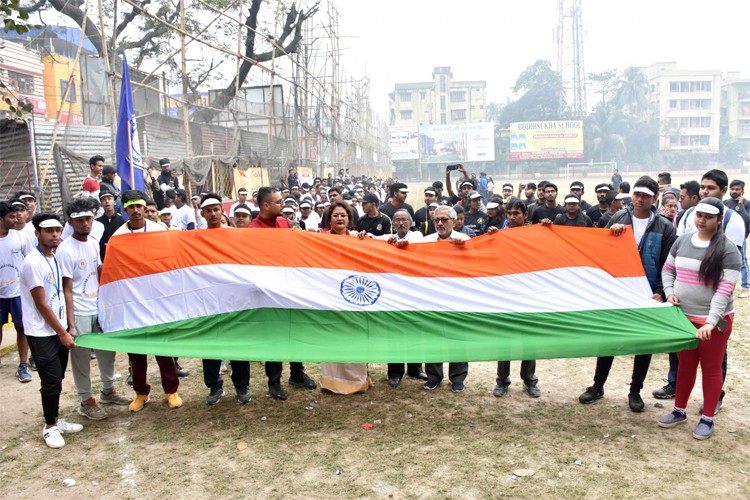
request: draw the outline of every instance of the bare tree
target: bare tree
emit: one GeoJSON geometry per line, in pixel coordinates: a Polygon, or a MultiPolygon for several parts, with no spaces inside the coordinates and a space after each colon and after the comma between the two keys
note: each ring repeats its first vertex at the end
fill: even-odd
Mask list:
{"type": "Polygon", "coordinates": [[[244,23],[246,34],[244,48],[244,57],[237,75],[232,79],[230,84],[214,98],[210,105],[211,110],[205,108],[195,112],[192,116],[193,121],[209,123],[219,115],[221,109],[225,109],[236,95],[236,89],[243,85],[252,67],[257,63],[267,62],[274,58],[281,57],[298,52],[302,36],[303,23],[318,11],[319,2],[306,10],[298,10],[294,2],[290,7],[287,13],[283,29],[278,39],[269,38],[273,48],[264,52],[256,53],[256,41],[259,11],[263,0],[252,0],[250,11],[244,23]]]}

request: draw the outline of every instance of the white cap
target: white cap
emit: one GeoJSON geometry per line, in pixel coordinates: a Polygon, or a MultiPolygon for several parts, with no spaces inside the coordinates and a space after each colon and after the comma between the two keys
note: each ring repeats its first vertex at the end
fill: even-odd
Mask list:
{"type": "Polygon", "coordinates": [[[617,200],[622,200],[627,198],[630,196],[626,193],[618,193],[615,198],[617,200]]]}
{"type": "Polygon", "coordinates": [[[638,192],[653,196],[655,195],[655,193],[646,187],[643,186],[633,187],[632,192],[634,193],[638,192]]]}
{"type": "Polygon", "coordinates": [[[93,217],[94,213],[90,210],[84,210],[86,211],[76,212],[72,213],[69,217],[72,219],[76,218],[85,217],[93,217]]]}
{"type": "Polygon", "coordinates": [[[569,203],[580,203],[580,201],[577,197],[573,196],[569,196],[564,199],[564,203],[568,204],[569,203]]]}
{"type": "Polygon", "coordinates": [[[495,209],[499,208],[499,203],[495,202],[490,202],[486,205],[486,209],[495,209]]]}
{"type": "Polygon", "coordinates": [[[47,219],[41,222],[39,225],[40,228],[61,228],[63,227],[59,220],[55,219],[57,218],[53,218],[51,219],[47,219]]]}
{"type": "Polygon", "coordinates": [[[243,213],[248,215],[250,216],[252,215],[250,211],[247,208],[241,207],[237,208],[236,208],[234,212],[235,214],[239,213],[243,213]]]}
{"type": "Polygon", "coordinates": [[[212,197],[213,198],[208,198],[201,203],[200,208],[204,208],[211,205],[217,205],[215,204],[221,205],[221,201],[217,199],[212,197]]]}
{"type": "Polygon", "coordinates": [[[168,208],[164,207],[166,208],[162,208],[158,213],[159,215],[163,215],[167,214],[172,215],[172,211],[168,208]]]}
{"type": "Polygon", "coordinates": [[[717,215],[721,212],[716,206],[706,203],[698,203],[695,209],[696,212],[700,212],[710,214],[717,215]]]}
{"type": "Polygon", "coordinates": [[[289,206],[285,207],[282,210],[283,213],[294,213],[295,211],[296,210],[292,207],[289,206]]]}
{"type": "Polygon", "coordinates": [[[435,202],[431,202],[433,203],[430,203],[428,207],[430,208],[434,207],[438,207],[439,205],[439,203],[435,202]]]}
{"type": "Polygon", "coordinates": [[[472,200],[477,199],[482,197],[483,196],[479,193],[474,193],[469,196],[469,199],[472,200]]]}

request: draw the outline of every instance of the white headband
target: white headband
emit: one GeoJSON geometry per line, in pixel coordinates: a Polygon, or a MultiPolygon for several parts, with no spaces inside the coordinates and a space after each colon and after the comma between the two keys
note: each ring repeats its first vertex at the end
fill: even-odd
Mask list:
{"type": "Polygon", "coordinates": [[[63,227],[59,220],[52,218],[54,219],[47,219],[43,221],[39,224],[39,228],[61,228],[63,227]]]}
{"type": "Polygon", "coordinates": [[[564,203],[580,203],[580,201],[577,197],[569,196],[571,197],[567,197],[564,199],[564,203]]]}
{"type": "Polygon", "coordinates": [[[158,212],[160,216],[161,215],[165,215],[167,214],[172,215],[172,211],[168,208],[163,208],[158,212]]]}
{"type": "Polygon", "coordinates": [[[205,208],[205,207],[218,204],[219,205],[221,205],[221,202],[215,198],[211,197],[213,198],[208,198],[204,201],[201,203],[200,208],[205,208]]]}
{"type": "Polygon", "coordinates": [[[76,212],[72,213],[69,217],[72,219],[77,218],[90,216],[91,217],[95,216],[93,212],[89,210],[85,210],[87,211],[76,212]]]}
{"type": "Polygon", "coordinates": [[[646,187],[640,186],[638,187],[633,188],[632,192],[635,193],[635,192],[639,192],[652,196],[656,194],[651,190],[646,187]]]}
{"type": "Polygon", "coordinates": [[[695,211],[709,214],[718,215],[720,212],[719,208],[713,205],[706,203],[700,203],[696,206],[695,211]]]}
{"type": "Polygon", "coordinates": [[[243,207],[241,207],[235,209],[235,214],[239,213],[243,213],[251,216],[252,215],[250,211],[247,209],[243,207]]]}

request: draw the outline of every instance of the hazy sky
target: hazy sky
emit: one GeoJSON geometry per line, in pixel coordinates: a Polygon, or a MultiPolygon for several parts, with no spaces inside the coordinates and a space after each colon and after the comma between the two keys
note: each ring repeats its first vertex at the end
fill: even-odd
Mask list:
{"type": "MultiPolygon", "coordinates": [[[[397,82],[430,81],[434,66],[450,66],[455,80],[487,80],[488,101],[504,101],[520,72],[538,59],[548,59],[556,66],[557,51],[554,35],[557,24],[557,0],[533,0],[509,2],[498,0],[334,0],[341,18],[340,32],[342,39],[345,69],[349,75],[360,76],[366,73],[371,77],[371,97],[377,110],[387,112],[387,95],[397,82]]],[[[749,0],[582,0],[585,73],[632,66],[647,66],[654,62],[675,61],[680,69],[715,69],[723,71],[742,71],[743,77],[750,78],[750,56],[746,53],[750,4],[749,0]]],[[[588,102],[593,102],[594,95],[589,91],[588,102]]]]}

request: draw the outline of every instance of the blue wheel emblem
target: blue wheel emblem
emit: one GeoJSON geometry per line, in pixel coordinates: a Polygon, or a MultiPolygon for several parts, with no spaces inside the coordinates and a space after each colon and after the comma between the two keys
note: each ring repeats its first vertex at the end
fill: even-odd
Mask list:
{"type": "Polygon", "coordinates": [[[368,306],[374,304],[380,296],[381,292],[380,285],[375,281],[364,276],[358,275],[351,275],[342,281],[340,287],[340,292],[343,298],[349,303],[360,306],[368,306]]]}

